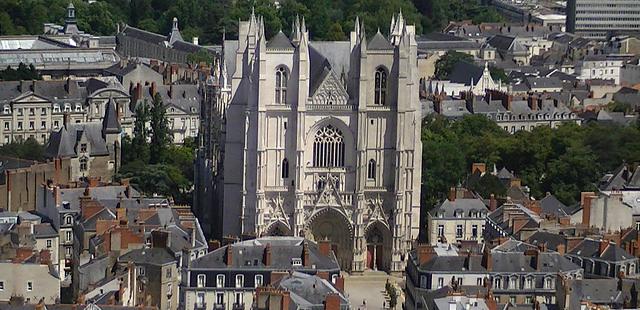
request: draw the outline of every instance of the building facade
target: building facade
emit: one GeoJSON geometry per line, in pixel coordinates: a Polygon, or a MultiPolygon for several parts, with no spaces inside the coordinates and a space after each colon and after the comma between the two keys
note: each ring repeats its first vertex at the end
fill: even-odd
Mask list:
{"type": "Polygon", "coordinates": [[[420,203],[421,145],[420,135],[421,109],[419,104],[415,33],[414,27],[406,25],[401,13],[392,22],[390,39],[386,38],[379,32],[369,39],[358,19],[348,42],[310,42],[304,19],[296,21],[290,38],[281,32],[267,41],[262,18],[252,15],[249,21],[240,22],[238,47],[235,51],[234,72],[231,85],[233,96],[226,112],[226,134],[224,164],[223,235],[248,236],[283,235],[304,236],[312,240],[331,239],[342,269],[362,271],[368,268],[402,272],[404,265],[404,258],[418,232],[420,203]]]}
{"type": "Polygon", "coordinates": [[[615,31],[636,31],[640,30],[640,3],[635,0],[567,0],[567,13],[566,26],[567,32],[574,33],[588,38],[601,39],[605,39],[610,32],[615,31]]]}
{"type": "MultiPolygon", "coordinates": [[[[485,219],[489,211],[487,207],[481,199],[477,198],[458,198],[452,197],[454,200],[446,200],[435,209],[428,214],[428,219],[430,231],[428,238],[431,244],[442,243],[453,243],[463,241],[474,241],[480,243],[484,242],[482,237],[485,224],[485,219]]],[[[492,197],[493,201],[496,198],[492,197]]]]}

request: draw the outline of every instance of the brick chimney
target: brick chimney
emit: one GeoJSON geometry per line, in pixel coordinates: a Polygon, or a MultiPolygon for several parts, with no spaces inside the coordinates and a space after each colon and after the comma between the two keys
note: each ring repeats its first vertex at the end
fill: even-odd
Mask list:
{"type": "Polygon", "coordinates": [[[489,211],[492,212],[496,210],[497,208],[497,201],[494,194],[491,194],[490,196],[489,207],[489,211]]]}
{"type": "Polygon", "coordinates": [[[117,216],[117,220],[121,223],[126,224],[127,220],[127,209],[123,207],[117,207],[116,210],[117,216]]]}
{"type": "Polygon", "coordinates": [[[338,294],[331,293],[326,295],[324,309],[327,310],[340,310],[340,298],[338,294]]]}
{"type": "Polygon", "coordinates": [[[582,225],[585,227],[591,227],[590,222],[590,217],[592,204],[596,197],[591,195],[586,195],[581,199],[583,200],[582,221],[582,225]]]}
{"type": "Polygon", "coordinates": [[[325,256],[329,256],[331,252],[331,244],[329,240],[325,238],[326,239],[318,241],[319,253],[325,256]]]}
{"type": "Polygon", "coordinates": [[[267,243],[264,250],[263,259],[263,264],[266,266],[271,266],[272,262],[272,253],[271,244],[269,243],[267,243]]]}
{"type": "Polygon", "coordinates": [[[153,97],[154,97],[157,92],[157,87],[155,81],[151,83],[151,88],[150,86],[149,92],[152,98],[153,97]]]}
{"type": "Polygon", "coordinates": [[[487,271],[492,271],[492,259],[491,252],[488,246],[485,245],[485,248],[483,252],[482,262],[483,268],[484,266],[487,271]]]}
{"type": "Polygon", "coordinates": [[[560,255],[564,255],[566,252],[566,248],[565,244],[560,243],[560,244],[557,245],[557,251],[560,255]]]}
{"type": "Polygon", "coordinates": [[[344,293],[344,278],[342,276],[338,276],[334,285],[335,288],[342,293],[344,293]]]}
{"type": "Polygon", "coordinates": [[[219,248],[220,248],[220,241],[218,240],[209,240],[208,243],[208,251],[210,252],[219,248]]]}
{"type": "Polygon", "coordinates": [[[456,189],[455,187],[451,187],[449,190],[448,200],[452,202],[455,201],[456,197],[456,189]]]}
{"type": "Polygon", "coordinates": [[[426,244],[421,244],[417,246],[418,261],[420,265],[422,265],[427,263],[437,256],[437,255],[434,248],[430,245],[426,244]]]}
{"type": "Polygon", "coordinates": [[[309,248],[307,242],[303,242],[302,258],[303,266],[306,267],[311,267],[311,263],[310,254],[309,248]]]}
{"type": "Polygon", "coordinates": [[[227,266],[231,266],[233,263],[233,254],[232,245],[228,245],[226,249],[225,262],[227,266]]]}
{"type": "Polygon", "coordinates": [[[151,239],[152,247],[155,248],[165,248],[168,246],[169,234],[168,232],[159,230],[155,230],[151,232],[151,239]]]}
{"type": "Polygon", "coordinates": [[[599,244],[599,248],[598,252],[599,256],[602,256],[608,247],[609,245],[609,241],[607,240],[600,240],[599,244]]]}

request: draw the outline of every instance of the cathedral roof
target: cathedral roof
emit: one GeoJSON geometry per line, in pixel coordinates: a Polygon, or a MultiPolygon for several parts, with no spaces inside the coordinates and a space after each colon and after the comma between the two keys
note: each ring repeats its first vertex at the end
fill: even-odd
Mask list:
{"type": "Polygon", "coordinates": [[[393,49],[393,47],[389,41],[378,31],[369,41],[367,44],[367,48],[370,50],[389,50],[393,49]]]}
{"type": "Polygon", "coordinates": [[[269,40],[266,45],[267,48],[278,49],[287,49],[292,48],[294,47],[289,38],[281,31],[279,31],[276,35],[269,40]]]}

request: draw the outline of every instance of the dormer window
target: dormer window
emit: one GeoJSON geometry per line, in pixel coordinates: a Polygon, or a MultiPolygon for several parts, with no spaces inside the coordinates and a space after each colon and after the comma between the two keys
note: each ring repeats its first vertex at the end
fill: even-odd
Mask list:
{"type": "Polygon", "coordinates": [[[71,112],[71,106],[68,104],[67,103],[64,107],[64,111],[67,112],[71,112]]]}
{"type": "Polygon", "coordinates": [[[301,258],[292,258],[292,266],[296,267],[301,266],[302,266],[302,262],[301,258]]]}
{"type": "Polygon", "coordinates": [[[10,114],[10,108],[8,106],[4,106],[3,113],[6,114],[10,114]]]}
{"type": "Polygon", "coordinates": [[[284,66],[280,66],[276,71],[276,75],[275,98],[275,103],[280,104],[286,104],[287,90],[288,79],[288,75],[287,71],[284,66]]]}
{"type": "Polygon", "coordinates": [[[59,113],[60,111],[60,106],[56,104],[56,105],[53,106],[53,112],[55,113],[59,113]]]}
{"type": "Polygon", "coordinates": [[[387,83],[387,73],[385,69],[379,66],[375,73],[375,90],[374,103],[377,105],[386,105],[387,83]]]}

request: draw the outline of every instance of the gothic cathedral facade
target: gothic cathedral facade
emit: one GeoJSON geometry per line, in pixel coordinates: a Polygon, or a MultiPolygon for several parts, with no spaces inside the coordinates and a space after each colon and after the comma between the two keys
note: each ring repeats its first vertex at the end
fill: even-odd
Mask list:
{"type": "Polygon", "coordinates": [[[226,105],[221,216],[222,233],[226,236],[248,236],[283,235],[304,236],[312,240],[329,239],[343,270],[358,272],[370,269],[398,272],[404,269],[406,256],[417,236],[419,227],[421,166],[422,147],[420,138],[421,112],[418,94],[417,49],[414,26],[406,25],[401,13],[392,19],[388,38],[378,32],[367,38],[364,26],[357,19],[349,41],[310,42],[304,19],[295,21],[290,36],[280,32],[269,39],[265,36],[263,19],[253,14],[248,21],[240,21],[238,41],[225,41],[224,69],[231,73],[230,102],[226,105]]]}

